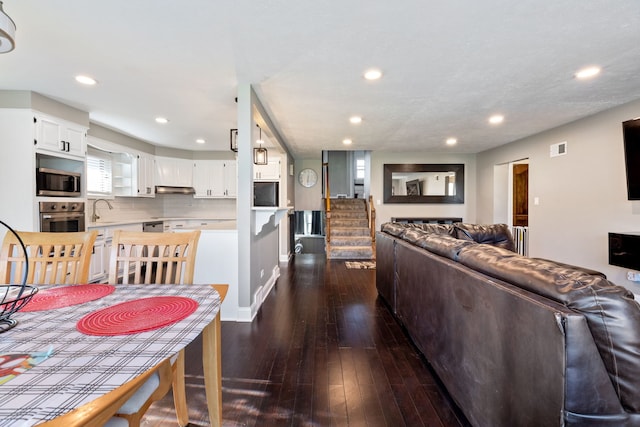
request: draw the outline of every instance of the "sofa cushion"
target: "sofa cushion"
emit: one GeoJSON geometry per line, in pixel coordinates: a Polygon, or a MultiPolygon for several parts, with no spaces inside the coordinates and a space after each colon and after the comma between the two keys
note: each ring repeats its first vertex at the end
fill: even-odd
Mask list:
{"type": "Polygon", "coordinates": [[[505,224],[489,224],[485,225],[481,224],[455,223],[453,232],[454,237],[459,239],[470,240],[480,243],[488,244],[504,248],[515,252],[515,246],[513,238],[508,226],[505,224]]]}
{"type": "Polygon", "coordinates": [[[470,245],[474,245],[477,243],[466,240],[460,240],[448,235],[438,234],[426,233],[420,238],[414,244],[431,252],[444,257],[457,261],[460,250],[465,247],[470,245]]]}
{"type": "Polygon", "coordinates": [[[390,222],[381,224],[381,231],[387,233],[396,237],[401,237],[406,231],[408,229],[405,224],[390,222]]]}
{"type": "Polygon", "coordinates": [[[598,276],[600,276],[606,279],[607,278],[605,274],[599,271],[591,269],[584,267],[572,265],[571,264],[561,263],[557,261],[552,261],[547,259],[541,258],[531,258],[535,260],[545,261],[549,261],[554,263],[560,266],[576,269],[581,271],[587,274],[598,276]]]}
{"type": "Polygon", "coordinates": [[[453,224],[424,223],[414,223],[410,225],[412,226],[421,229],[426,232],[434,234],[443,235],[453,235],[453,224]]]}
{"type": "Polygon", "coordinates": [[[630,291],[607,280],[601,276],[589,274],[581,270],[547,260],[533,259],[519,255],[503,248],[481,244],[461,248],[458,259],[460,263],[475,270],[559,302],[585,316],[592,335],[610,378],[623,406],[630,412],[640,412],[640,390],[637,386],[637,380],[640,376],[640,307],[630,291]]]}

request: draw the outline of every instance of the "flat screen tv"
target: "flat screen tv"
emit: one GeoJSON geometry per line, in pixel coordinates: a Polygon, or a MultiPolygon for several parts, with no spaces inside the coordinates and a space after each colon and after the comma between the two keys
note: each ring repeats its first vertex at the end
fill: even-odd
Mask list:
{"type": "Polygon", "coordinates": [[[640,200],[640,118],[623,122],[623,130],[626,174],[627,180],[628,200],[640,200]]]}

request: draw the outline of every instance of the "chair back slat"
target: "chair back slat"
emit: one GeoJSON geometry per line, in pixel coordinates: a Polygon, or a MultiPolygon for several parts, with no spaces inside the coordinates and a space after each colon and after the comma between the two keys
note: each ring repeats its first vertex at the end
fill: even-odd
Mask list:
{"type": "MultiPolygon", "coordinates": [[[[92,251],[97,235],[97,231],[84,232],[18,232],[27,250],[29,265],[29,270],[26,280],[26,284],[79,284],[88,282],[89,270],[92,251]]],[[[15,236],[11,233],[6,233],[0,253],[0,278],[7,284],[18,284],[22,282],[23,275],[26,264],[22,247],[15,236]]]]}
{"type": "Polygon", "coordinates": [[[169,233],[150,233],[118,230],[114,232],[109,268],[109,283],[118,284],[192,284],[196,254],[200,231],[169,233]]]}

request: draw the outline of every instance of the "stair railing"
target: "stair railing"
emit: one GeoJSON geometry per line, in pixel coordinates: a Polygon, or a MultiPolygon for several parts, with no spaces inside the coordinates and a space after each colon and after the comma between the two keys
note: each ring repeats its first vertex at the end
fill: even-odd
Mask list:
{"type": "Polygon", "coordinates": [[[376,218],[376,211],[373,200],[373,196],[369,194],[368,205],[368,214],[370,234],[371,236],[372,242],[375,242],[375,234],[376,224],[375,226],[376,218]]]}
{"type": "Polygon", "coordinates": [[[324,187],[325,205],[325,230],[326,228],[325,236],[327,247],[327,255],[328,253],[328,246],[330,242],[331,236],[330,230],[331,224],[330,217],[331,219],[331,205],[330,196],[329,173],[329,163],[322,163],[324,181],[323,183],[324,187]]]}

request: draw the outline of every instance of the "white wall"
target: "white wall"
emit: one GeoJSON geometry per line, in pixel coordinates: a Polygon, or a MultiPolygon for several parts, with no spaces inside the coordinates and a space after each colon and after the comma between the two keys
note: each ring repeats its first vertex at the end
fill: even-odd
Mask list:
{"type": "Polygon", "coordinates": [[[415,152],[398,153],[378,152],[371,152],[371,195],[374,201],[376,210],[376,228],[380,229],[381,224],[389,221],[393,217],[462,217],[464,222],[476,222],[476,165],[475,154],[442,154],[415,152]],[[383,195],[383,164],[405,164],[403,163],[422,164],[432,163],[436,164],[461,163],[465,165],[465,200],[463,204],[391,203],[385,205],[383,195]]]}
{"type": "Polygon", "coordinates": [[[626,269],[608,265],[608,232],[640,231],[640,202],[627,201],[622,129],[621,122],[636,117],[640,116],[640,100],[625,105],[477,155],[477,222],[492,222],[494,217],[494,170],[497,165],[524,158],[529,158],[529,200],[530,256],[549,258],[602,271],[615,283],[626,286],[636,293],[640,293],[640,286],[626,280],[626,269]],[[567,140],[567,155],[551,158],[549,154],[550,145],[567,140]],[[534,204],[534,198],[538,198],[539,204],[534,204]]]}
{"type": "Polygon", "coordinates": [[[295,210],[323,210],[322,201],[322,161],[320,157],[316,159],[308,159],[296,160],[294,169],[295,187],[295,210]],[[318,179],[317,184],[309,188],[304,187],[299,183],[297,179],[299,172],[307,168],[313,169],[317,173],[318,179]]]}

